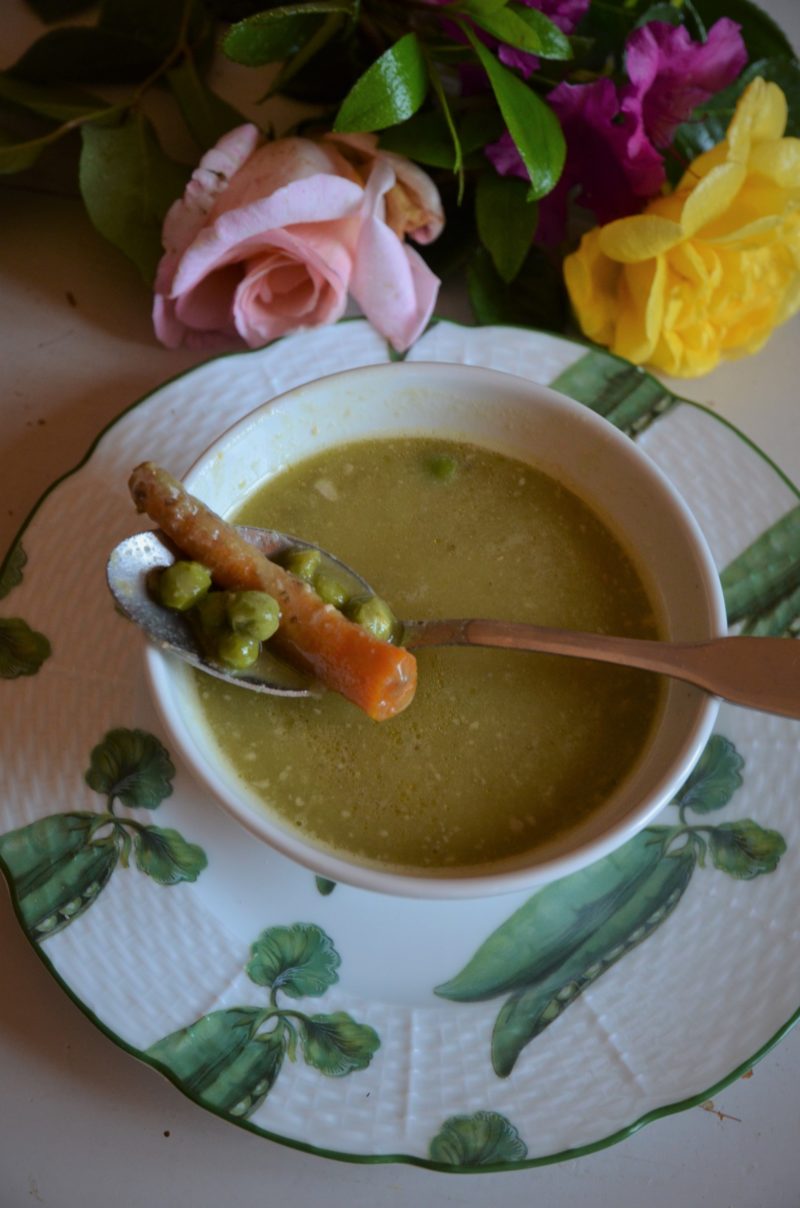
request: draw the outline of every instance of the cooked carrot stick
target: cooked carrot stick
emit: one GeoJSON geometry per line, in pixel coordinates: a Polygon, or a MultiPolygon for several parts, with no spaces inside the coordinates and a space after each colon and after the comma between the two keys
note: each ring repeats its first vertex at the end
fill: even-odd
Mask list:
{"type": "Polygon", "coordinates": [[[150,461],[135,467],[128,484],[138,511],[146,513],[188,557],[207,566],[217,586],[227,589],[257,589],[275,597],[282,613],[279,628],[271,644],[281,655],[363,709],[372,718],[379,721],[395,715],[409,705],[416,689],[416,661],[410,652],[380,640],[325,603],[308,585],[272,561],[246,540],[236,530],[183,488],[181,483],[150,461]]]}

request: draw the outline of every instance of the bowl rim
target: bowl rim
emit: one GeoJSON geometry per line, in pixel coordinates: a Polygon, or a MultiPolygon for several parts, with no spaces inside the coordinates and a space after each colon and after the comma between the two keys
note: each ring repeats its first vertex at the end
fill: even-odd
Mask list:
{"type": "MultiPolygon", "coordinates": [[[[387,869],[353,859],[305,840],[273,819],[267,807],[251,805],[245,796],[236,794],[215,765],[206,743],[201,756],[197,730],[206,730],[189,683],[190,671],[180,660],[150,644],[145,644],[145,665],[150,694],[158,714],[194,777],[209,790],[216,803],[251,834],[320,877],[370,891],[401,897],[438,900],[472,899],[535,889],[578,870],[611,853],[649,824],[689,775],[712,732],[719,707],[719,699],[701,692],[693,700],[695,719],[671,760],[649,791],[644,803],[568,852],[543,859],[536,864],[467,873],[438,868],[428,873],[387,869]],[[194,707],[181,708],[176,699],[181,693],[194,699],[194,707]],[[187,721],[186,713],[191,712],[194,726],[187,721]]],[[[604,438],[638,461],[668,499],[703,572],[709,638],[727,634],[727,618],[719,576],[705,536],[683,497],[647,452],[593,409],[529,378],[482,366],[444,362],[406,361],[367,365],[341,370],[292,387],[256,406],[219,434],[192,463],[183,477],[188,489],[222,450],[268,412],[291,404],[296,396],[375,375],[390,378],[464,378],[489,384],[503,378],[523,392],[543,398],[603,434],[604,438]]],[[[320,451],[335,446],[328,440],[319,446],[320,451]]]]}

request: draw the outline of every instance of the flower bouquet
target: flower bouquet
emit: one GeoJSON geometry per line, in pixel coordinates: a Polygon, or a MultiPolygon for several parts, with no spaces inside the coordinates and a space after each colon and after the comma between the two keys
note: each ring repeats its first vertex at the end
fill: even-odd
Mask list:
{"type": "Polygon", "coordinates": [[[43,21],[58,19],[0,78],[0,171],[23,173],[65,139],[75,141],[77,183],[95,228],[135,262],[153,288],[155,333],[167,346],[259,346],[287,332],[337,320],[351,298],[399,353],[412,345],[432,315],[441,279],[460,273],[478,322],[528,324],[560,331],[576,325],[585,336],[638,364],[685,376],[708,372],[720,359],[755,352],[800,305],[800,70],[786,35],[752,0],[303,0],[106,0],[87,20],[80,0],[28,0],[43,21]],[[165,97],[197,147],[193,164],[166,154],[162,127],[165,97]],[[257,102],[248,114],[212,88],[222,60],[257,102]],[[272,97],[298,101],[299,119],[277,138],[270,126],[272,97]]]}

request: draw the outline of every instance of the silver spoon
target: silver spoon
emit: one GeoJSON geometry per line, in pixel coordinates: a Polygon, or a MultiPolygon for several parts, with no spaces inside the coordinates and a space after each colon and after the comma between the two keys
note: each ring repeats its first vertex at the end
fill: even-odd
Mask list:
{"type": "MultiPolygon", "coordinates": [[[[727,637],[698,642],[670,642],[585,633],[521,623],[474,619],[403,621],[403,645],[410,649],[440,646],[476,646],[535,651],[622,665],[664,674],[692,684],[733,703],[793,718],[800,718],[800,642],[781,638],[727,637]]],[[[314,682],[265,651],[252,669],[235,673],[209,660],[201,650],[184,615],[154,603],[146,587],[148,571],[171,564],[177,552],[163,533],[150,529],[123,540],[110,554],[107,566],[107,583],[122,613],[139,625],[154,643],[207,673],[255,691],[288,696],[305,696],[315,692],[314,682]]],[[[272,559],[287,549],[320,547],[272,530],[240,527],[242,534],[272,559]]],[[[358,592],[373,592],[364,579],[334,556],[321,550],[349,587],[358,592]]]]}

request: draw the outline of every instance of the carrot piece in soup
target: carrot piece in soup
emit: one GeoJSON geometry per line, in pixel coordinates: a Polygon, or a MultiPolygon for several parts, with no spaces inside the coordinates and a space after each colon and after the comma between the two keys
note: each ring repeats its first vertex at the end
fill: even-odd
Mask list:
{"type": "Polygon", "coordinates": [[[269,559],[199,500],[189,494],[178,480],[150,461],[135,467],[128,484],[138,511],[146,513],[187,556],[207,566],[215,583],[221,588],[262,590],[273,596],[279,604],[282,619],[271,645],[281,655],[363,709],[372,719],[383,720],[399,713],[412,701],[416,686],[416,661],[410,652],[380,640],[320,599],[312,588],[269,559]]]}

